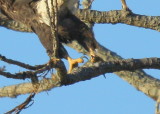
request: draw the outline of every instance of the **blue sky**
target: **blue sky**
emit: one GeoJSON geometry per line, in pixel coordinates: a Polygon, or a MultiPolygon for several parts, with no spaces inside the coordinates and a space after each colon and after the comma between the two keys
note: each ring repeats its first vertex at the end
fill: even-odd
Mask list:
{"type": "MultiPolygon", "coordinates": [[[[100,76],[91,80],[77,83],[73,85],[52,89],[51,91],[41,93],[36,96],[34,100],[34,105],[26,110],[22,111],[22,114],[76,114],[153,114],[155,109],[155,102],[144,94],[128,84],[127,82],[121,79],[117,76],[111,73],[106,74],[106,79],[102,76],[100,76]]],[[[120,55],[124,58],[135,58],[156,57],[160,57],[160,54],[158,50],[160,47],[159,43],[160,41],[160,36],[159,32],[152,30],[137,27],[121,24],[111,25],[113,24],[96,24],[94,28],[96,39],[104,46],[120,55]]],[[[40,43],[39,40],[35,34],[27,33],[23,33],[17,32],[0,27],[0,54],[4,55],[9,58],[21,61],[33,65],[42,64],[47,62],[48,58],[45,50],[40,43]]],[[[159,16],[160,14],[159,0],[128,0],[127,2],[129,7],[134,13],[153,16],[159,16]]],[[[95,0],[93,5],[93,9],[104,11],[114,10],[117,9],[121,9],[121,4],[120,0],[95,0]]],[[[24,99],[29,95],[20,96],[16,99],[10,98],[0,98],[0,114],[5,112],[24,101],[24,99]]],[[[20,80],[7,79],[3,77],[0,77],[1,82],[0,87],[20,83],[24,82],[20,80]]],[[[0,62],[0,66],[5,64],[7,67],[7,71],[16,72],[24,70],[6,63],[0,62]]],[[[159,78],[160,70],[144,70],[148,73],[157,78],[159,78]]],[[[71,48],[67,48],[70,54],[74,58],[82,56],[71,48]]],[[[26,82],[30,82],[27,79],[26,82]]]]}

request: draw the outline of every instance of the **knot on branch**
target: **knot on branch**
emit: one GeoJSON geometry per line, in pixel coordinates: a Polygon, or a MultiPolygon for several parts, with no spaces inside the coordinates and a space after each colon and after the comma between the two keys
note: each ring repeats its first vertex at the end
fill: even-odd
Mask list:
{"type": "Polygon", "coordinates": [[[133,15],[133,12],[129,9],[127,10],[121,10],[122,16],[125,17],[133,15]]]}

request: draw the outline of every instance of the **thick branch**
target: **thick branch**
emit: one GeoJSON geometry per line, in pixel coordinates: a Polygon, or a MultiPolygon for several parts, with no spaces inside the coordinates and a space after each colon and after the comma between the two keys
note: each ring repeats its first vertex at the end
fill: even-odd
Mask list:
{"type": "MultiPolygon", "coordinates": [[[[16,96],[29,93],[33,93],[35,90],[35,89],[32,83],[25,83],[16,85],[8,86],[7,86],[3,88],[0,88],[0,97],[18,97],[16,96]]],[[[61,86],[60,85],[60,81],[58,77],[57,79],[57,75],[56,77],[55,75],[53,79],[49,79],[45,78],[39,82],[40,85],[37,91],[38,92],[49,90],[55,87],[61,86]]]]}
{"type": "MultiPolygon", "coordinates": [[[[89,21],[87,22],[101,23],[105,24],[106,23],[113,23],[111,24],[121,23],[135,26],[140,27],[147,28],[155,30],[160,31],[160,16],[148,16],[136,14],[123,11],[119,10],[108,11],[102,12],[104,11],[88,10],[85,9],[85,10],[80,9],[75,12],[75,15],[82,20],[89,21]]],[[[25,32],[31,32],[31,29],[24,25],[24,24],[16,22],[12,20],[7,18],[7,17],[0,13],[0,26],[2,26],[13,30],[25,32]]]]}
{"type": "Polygon", "coordinates": [[[72,74],[76,76],[80,75],[84,77],[90,76],[91,75],[95,75],[95,76],[107,73],[111,73],[120,71],[124,70],[122,71],[133,71],[139,69],[160,69],[160,58],[146,58],[142,59],[130,59],[120,60],[104,62],[99,62],[98,64],[98,62],[91,65],[90,63],[90,65],[86,65],[80,68],[79,68],[72,74]],[[87,67],[89,68],[86,68],[87,67]]]}
{"type": "MultiPolygon", "coordinates": [[[[136,88],[138,90],[139,90],[155,100],[159,101],[160,90],[159,87],[160,89],[160,84],[159,80],[154,78],[151,76],[147,74],[142,70],[135,70],[134,72],[127,71],[113,72],[116,74],[121,78],[125,80],[130,84],[136,88]]],[[[102,60],[109,61],[113,61],[122,60],[122,57],[121,57],[115,53],[102,46],[99,43],[99,49],[98,49],[96,54],[101,57],[104,59],[102,60]]],[[[79,52],[87,54],[89,53],[82,47],[77,43],[79,42],[72,42],[72,43],[67,46],[69,46],[75,49],[79,52]]]]}
{"type": "Polygon", "coordinates": [[[104,12],[100,11],[92,10],[77,10],[77,13],[76,11],[75,15],[82,20],[89,21],[87,22],[101,23],[105,24],[106,23],[110,23],[114,24],[121,23],[135,26],[140,27],[147,28],[155,30],[160,31],[160,16],[147,16],[143,15],[135,14],[131,12],[127,12],[122,10],[116,10],[104,12]]]}
{"type": "MultiPolygon", "coordinates": [[[[132,71],[136,69],[147,68],[160,68],[160,58],[146,58],[144,59],[131,59],[115,61],[105,62],[100,62],[92,64],[93,63],[88,63],[82,67],[74,69],[72,74],[68,74],[66,77],[66,81],[65,81],[64,85],[68,85],[76,83],[76,82],[88,80],[92,78],[96,77],[102,74],[114,72],[118,71],[127,70],[132,71]]],[[[1,89],[0,90],[1,95],[0,96],[3,97],[9,96],[10,97],[14,97],[21,94],[24,94],[33,92],[34,86],[33,88],[31,83],[24,83],[26,84],[22,84],[11,86],[5,87],[1,89]],[[23,92],[20,92],[21,91],[23,92]]],[[[38,92],[44,91],[45,90],[49,90],[53,88],[64,84],[61,84],[60,85],[61,81],[58,76],[54,75],[52,79],[43,79],[40,83],[41,87],[40,85],[38,92]],[[46,81],[46,83],[43,82],[46,81]],[[49,85],[50,84],[52,85],[49,85]]],[[[158,96],[159,94],[156,94],[155,91],[147,89],[149,88],[144,88],[148,90],[149,90],[147,95],[151,95],[158,96]]],[[[155,81],[155,79],[151,77],[147,76],[149,77],[140,77],[143,78],[148,78],[153,81],[155,81]]],[[[156,84],[159,84],[160,86],[160,81],[158,80],[156,80],[156,84]]],[[[158,98],[153,97],[153,99],[157,100],[158,98]]],[[[133,79],[136,78],[132,76],[131,78],[133,79]]],[[[139,83],[140,84],[141,84],[140,80],[139,83]]],[[[143,85],[145,84],[143,81],[143,85]]],[[[158,93],[160,91],[156,92],[158,93]]],[[[133,73],[134,75],[134,72],[133,73]]],[[[153,90],[153,87],[152,88],[153,90]]]]}

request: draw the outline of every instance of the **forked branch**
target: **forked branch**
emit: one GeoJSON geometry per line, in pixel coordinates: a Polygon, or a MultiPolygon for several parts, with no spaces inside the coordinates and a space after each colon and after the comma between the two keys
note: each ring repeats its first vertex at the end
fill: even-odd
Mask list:
{"type": "MultiPolygon", "coordinates": [[[[133,71],[133,70],[145,68],[154,68],[159,69],[160,63],[160,58],[145,58],[143,59],[130,59],[117,61],[103,62],[98,62],[93,64],[89,62],[84,65],[84,66],[74,69],[72,73],[67,75],[66,74],[66,79],[65,83],[62,83],[62,82],[57,75],[52,75],[52,78],[50,79],[44,79],[39,82],[40,85],[37,91],[38,92],[40,92],[64,85],[68,85],[76,83],[76,82],[88,80],[90,79],[106,73],[116,72],[123,75],[124,70],[127,70],[128,75],[130,75],[128,71],[130,71],[132,72],[132,76],[128,77],[133,79],[129,81],[131,82],[131,84],[133,80],[134,82],[137,77],[139,81],[138,81],[134,84],[138,84],[136,87],[150,97],[157,101],[160,98],[158,98],[160,90],[158,89],[160,84],[160,81],[149,76],[142,77],[141,77],[135,74],[137,73],[141,73],[141,76],[143,76],[143,72],[135,71],[133,71]],[[148,84],[149,81],[150,83],[147,88],[145,84],[148,84]],[[145,89],[142,90],[141,83],[145,89]],[[118,72],[118,71],[122,71],[123,72],[118,72]],[[145,82],[143,81],[146,80],[145,82]]],[[[15,97],[18,95],[30,93],[32,93],[34,88],[33,87],[32,83],[24,83],[22,84],[21,84],[10,86],[5,87],[0,89],[0,97],[15,97]]]]}

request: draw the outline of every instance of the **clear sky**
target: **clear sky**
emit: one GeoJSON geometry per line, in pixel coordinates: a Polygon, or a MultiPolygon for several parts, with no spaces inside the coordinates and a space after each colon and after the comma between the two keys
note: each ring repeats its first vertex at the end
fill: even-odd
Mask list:
{"type": "MultiPolygon", "coordinates": [[[[137,90],[126,82],[115,75],[110,73],[111,74],[106,74],[106,79],[102,76],[92,79],[88,81],[80,82],[73,85],[52,89],[51,91],[41,93],[37,95],[34,99],[34,104],[29,108],[23,111],[22,110],[22,114],[153,114],[155,109],[155,102],[141,92],[137,90]]],[[[152,30],[121,24],[111,25],[113,24],[96,24],[94,28],[95,34],[97,41],[109,49],[115,52],[124,58],[135,58],[156,57],[160,57],[159,48],[160,36],[159,32],[152,30]]],[[[33,65],[42,64],[47,62],[48,58],[45,50],[40,43],[39,40],[35,34],[27,33],[23,33],[17,32],[0,27],[0,54],[4,55],[9,58],[21,61],[33,65]]],[[[160,14],[159,0],[127,0],[128,5],[133,12],[139,14],[154,16],[159,16],[160,14]]],[[[120,0],[95,0],[93,5],[93,9],[104,11],[114,10],[121,9],[121,4],[120,0]]],[[[0,114],[2,114],[23,102],[28,95],[23,95],[15,99],[7,98],[0,98],[0,114]]],[[[11,79],[7,79],[3,77],[0,77],[0,87],[20,83],[24,82],[11,79]]],[[[16,72],[24,70],[19,68],[11,65],[0,62],[0,66],[6,65],[7,71],[16,72]]],[[[159,70],[144,70],[148,73],[157,78],[159,78],[160,74],[159,70]]],[[[82,55],[71,49],[67,48],[71,56],[74,58],[80,57],[82,55]]],[[[26,82],[30,82],[27,79],[26,82]]]]}

